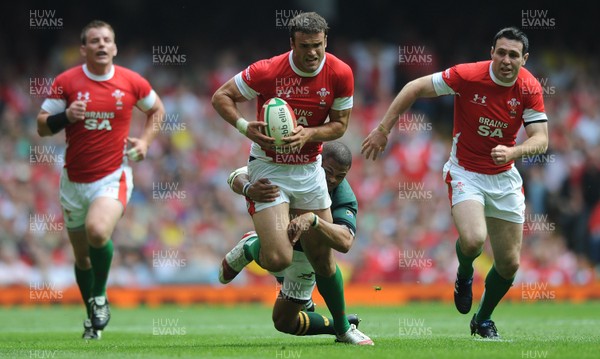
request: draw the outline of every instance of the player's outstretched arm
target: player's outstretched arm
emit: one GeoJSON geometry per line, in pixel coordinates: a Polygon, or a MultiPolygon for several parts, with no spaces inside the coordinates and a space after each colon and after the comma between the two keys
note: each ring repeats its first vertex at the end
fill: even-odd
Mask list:
{"type": "Polygon", "coordinates": [[[42,137],[51,136],[59,132],[71,123],[86,119],[85,116],[86,103],[83,101],[75,101],[63,112],[52,115],[48,112],[44,110],[40,111],[37,117],[37,128],[38,134],[42,137]]]}
{"type": "Polygon", "coordinates": [[[372,156],[375,161],[380,153],[383,152],[387,144],[387,136],[395,125],[401,115],[407,111],[418,98],[429,97],[434,97],[438,96],[435,90],[432,79],[432,75],[428,75],[414,80],[405,85],[390,105],[383,119],[377,127],[371,131],[371,132],[363,142],[362,145],[361,153],[365,154],[366,160],[372,156]]]}
{"type": "Polygon", "coordinates": [[[221,117],[230,124],[238,129],[238,131],[263,148],[273,148],[275,139],[267,136],[263,134],[262,129],[265,125],[265,122],[253,121],[246,121],[237,107],[236,103],[248,100],[242,95],[237,86],[234,79],[232,78],[220,87],[213,95],[212,100],[212,104],[214,108],[221,117]]]}
{"type": "Polygon", "coordinates": [[[320,218],[312,212],[307,212],[291,220],[288,226],[288,236],[293,245],[296,243],[300,237],[302,233],[307,231],[312,228],[321,233],[328,246],[333,249],[342,253],[346,253],[350,250],[355,238],[351,232],[346,226],[328,222],[320,218]]]}

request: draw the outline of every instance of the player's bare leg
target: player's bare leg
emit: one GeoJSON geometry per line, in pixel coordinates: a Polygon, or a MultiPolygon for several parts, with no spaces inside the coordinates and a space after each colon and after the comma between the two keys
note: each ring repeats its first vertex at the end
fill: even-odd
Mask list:
{"type": "Polygon", "coordinates": [[[498,338],[497,331],[491,317],[493,311],[500,301],[510,288],[519,267],[520,249],[521,249],[523,225],[519,223],[515,223],[495,218],[487,217],[487,224],[494,257],[494,265],[490,270],[486,278],[484,294],[478,310],[471,323],[471,328],[472,334],[476,333],[487,338],[498,338]]]}
{"type": "Polygon", "coordinates": [[[473,297],[472,292],[473,275],[474,271],[473,266],[473,262],[481,253],[487,234],[487,230],[483,205],[477,201],[473,200],[467,200],[456,204],[452,208],[452,214],[459,236],[456,245],[456,251],[459,263],[459,267],[457,273],[457,278],[455,282],[454,297],[455,306],[460,313],[467,314],[471,309],[473,297]]]}
{"type": "Polygon", "coordinates": [[[474,257],[480,254],[487,236],[486,219],[484,215],[484,207],[480,202],[473,200],[467,200],[457,204],[452,207],[452,214],[455,225],[459,234],[458,242],[461,250],[464,255],[470,257],[474,257]]]}
{"type": "Polygon", "coordinates": [[[269,207],[255,213],[252,217],[255,229],[259,238],[261,247],[259,255],[259,261],[261,266],[265,269],[274,272],[282,271],[292,263],[293,250],[287,234],[287,227],[289,223],[289,204],[284,202],[275,206],[269,207]]]}
{"type": "Polygon", "coordinates": [[[289,204],[285,202],[278,205],[266,208],[253,214],[253,219],[256,231],[247,232],[233,249],[227,253],[221,264],[219,272],[219,280],[222,284],[226,284],[232,281],[241,271],[247,265],[253,260],[263,268],[273,272],[278,272],[285,269],[291,264],[293,256],[293,249],[288,237],[287,231],[287,227],[289,223],[289,204]],[[260,236],[261,230],[264,234],[260,236]]]}
{"type": "Polygon", "coordinates": [[[486,218],[492,248],[494,256],[494,265],[498,273],[502,277],[506,279],[510,279],[514,278],[518,270],[520,262],[520,256],[523,233],[523,224],[511,222],[491,217],[486,218]]]}
{"type": "Polygon", "coordinates": [[[123,213],[123,205],[118,201],[112,198],[106,197],[98,197],[93,201],[89,207],[85,225],[89,243],[92,247],[97,248],[105,246],[110,239],[115,228],[123,213]]]}
{"type": "Polygon", "coordinates": [[[85,228],[89,245],[89,256],[94,274],[94,281],[90,301],[92,312],[91,320],[93,328],[98,331],[103,330],[110,320],[110,311],[106,294],[106,285],[113,255],[113,245],[110,238],[118,221],[123,213],[123,207],[121,203],[114,199],[106,197],[99,197],[94,200],[89,207],[86,219],[85,228]]]}
{"type": "MultiPolygon", "coordinates": [[[[320,232],[311,229],[301,236],[303,249],[305,250],[306,255],[314,269],[316,274],[327,277],[334,275],[336,271],[336,264],[332,249],[327,243],[326,239],[322,238],[320,232]]],[[[332,223],[333,219],[329,208],[321,210],[314,210],[312,211],[322,219],[328,222],[332,223]]],[[[300,215],[310,211],[302,210],[292,210],[293,215],[300,215]]]]}

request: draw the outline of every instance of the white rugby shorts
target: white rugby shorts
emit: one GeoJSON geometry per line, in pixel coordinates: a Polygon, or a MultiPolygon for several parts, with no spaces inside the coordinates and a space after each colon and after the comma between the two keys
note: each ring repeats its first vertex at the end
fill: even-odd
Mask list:
{"type": "Polygon", "coordinates": [[[460,166],[449,161],[444,165],[443,172],[443,176],[444,180],[448,186],[448,195],[452,206],[457,204],[466,200],[475,200],[484,206],[484,213],[486,217],[492,217],[516,223],[524,223],[525,217],[525,199],[523,189],[523,181],[518,171],[514,166],[510,169],[502,173],[491,175],[477,173],[469,171],[460,166]]]}
{"type": "Polygon", "coordinates": [[[69,180],[66,168],[63,169],[60,179],[60,202],[62,207],[65,224],[68,229],[75,229],[84,225],[88,210],[91,203],[98,197],[108,197],[119,201],[122,205],[124,211],[129,200],[133,189],[133,179],[131,167],[123,165],[112,173],[94,182],[88,183],[82,183],[72,182],[69,180]]]}
{"type": "Polygon", "coordinates": [[[274,202],[256,202],[248,199],[248,212],[252,215],[256,212],[285,202],[289,203],[290,209],[317,210],[326,209],[331,206],[331,200],[328,192],[325,173],[321,165],[321,156],[319,155],[316,161],[308,164],[293,165],[279,164],[265,161],[261,159],[251,159],[248,164],[248,172],[250,181],[255,182],[263,178],[269,179],[271,183],[279,187],[280,195],[274,202]]]}

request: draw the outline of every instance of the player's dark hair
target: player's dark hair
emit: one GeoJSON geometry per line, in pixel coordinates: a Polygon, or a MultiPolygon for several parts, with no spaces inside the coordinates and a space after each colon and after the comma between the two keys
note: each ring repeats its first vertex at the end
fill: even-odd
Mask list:
{"type": "Polygon", "coordinates": [[[329,29],[327,21],[321,16],[315,12],[307,12],[305,13],[301,13],[296,16],[290,20],[290,25],[289,30],[292,41],[295,40],[295,33],[299,32],[307,34],[317,34],[323,32],[326,37],[329,29]]]}
{"type": "Polygon", "coordinates": [[[515,27],[507,27],[500,30],[495,36],[493,40],[492,48],[495,48],[498,39],[505,38],[511,40],[515,40],[521,42],[523,45],[523,51],[522,55],[528,53],[529,43],[528,38],[524,32],[519,29],[515,27]]]}
{"type": "Polygon", "coordinates": [[[346,145],[341,142],[335,141],[325,142],[323,145],[323,149],[322,154],[323,158],[331,158],[337,163],[342,166],[351,167],[352,163],[352,154],[350,150],[346,145]]]}
{"type": "Polygon", "coordinates": [[[95,28],[107,27],[113,34],[113,38],[115,34],[114,30],[110,24],[104,21],[100,20],[94,20],[89,23],[82,29],[80,37],[82,45],[85,45],[87,40],[87,33],[90,29],[95,28]]]}

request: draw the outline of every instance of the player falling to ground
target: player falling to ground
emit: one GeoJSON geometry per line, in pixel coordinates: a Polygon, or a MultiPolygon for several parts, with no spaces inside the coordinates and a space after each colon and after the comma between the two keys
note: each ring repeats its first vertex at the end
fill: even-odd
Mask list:
{"type": "MultiPolygon", "coordinates": [[[[292,219],[290,229],[291,240],[295,241],[292,264],[282,271],[273,274],[281,285],[281,289],[273,309],[273,322],[278,331],[299,336],[323,334],[336,334],[332,324],[334,320],[314,312],[314,305],[311,300],[315,284],[314,270],[307,258],[298,239],[301,232],[308,230],[315,221],[314,228],[324,234],[332,248],[346,254],[354,242],[356,230],[356,217],[358,210],[358,203],[350,185],[345,178],[352,165],[352,155],[349,149],[341,142],[334,141],[323,144],[322,165],[326,175],[328,191],[332,201],[331,210],[333,218],[333,224],[318,219],[314,213],[309,212],[292,219]]],[[[237,246],[226,255],[219,274],[219,280],[224,284],[229,283],[255,256],[260,250],[260,242],[255,232],[247,232],[237,246]]],[[[234,192],[245,195],[249,201],[273,202],[276,198],[280,189],[265,179],[260,179],[253,183],[249,181],[246,166],[233,172],[229,177],[228,182],[234,192]]],[[[351,326],[357,327],[360,319],[355,315],[347,315],[351,326]]],[[[365,335],[359,344],[368,345],[374,343],[365,335]]],[[[343,338],[338,340],[344,342],[343,338]]]]}
{"type": "Polygon", "coordinates": [[[81,33],[80,53],[85,59],[85,64],[69,69],[56,77],[50,96],[44,102],[37,118],[38,132],[41,136],[51,136],[65,129],[67,147],[65,164],[60,181],[60,199],[68,235],[74,250],[76,279],[87,310],[87,318],[84,322],[83,339],[98,339],[111,318],[106,292],[106,285],[113,254],[112,233],[127,204],[133,188],[132,173],[126,152],[128,142],[132,145],[127,155],[135,161],[144,159],[164,113],[162,102],[146,80],[133,71],[112,64],[117,52],[114,30],[107,22],[95,20],[84,27],[81,33]],[[140,138],[128,138],[133,107],[138,108],[146,114],[147,122],[140,138]]]}
{"type": "Polygon", "coordinates": [[[457,65],[444,71],[409,82],[393,101],[379,126],[370,133],[363,143],[362,153],[375,159],[387,144],[387,136],[398,119],[419,98],[454,94],[454,116],[453,145],[449,160],[444,166],[443,177],[448,186],[452,217],[459,234],[456,247],[459,265],[454,294],[455,305],[460,313],[466,314],[470,311],[472,303],[473,262],[481,253],[488,234],[494,257],[494,263],[485,280],[485,291],[477,311],[470,322],[471,333],[487,338],[498,338],[497,328],[491,318],[492,312],[511,286],[518,269],[524,219],[525,204],[521,178],[513,162],[523,156],[544,153],[548,145],[547,122],[540,83],[524,66],[528,58],[528,37],[516,27],[500,29],[492,41],[491,60],[457,65]],[[521,145],[515,145],[516,135],[523,124],[528,137],[521,145]]]}
{"type": "MultiPolygon", "coordinates": [[[[335,140],[345,133],[353,104],[353,75],[349,66],[331,54],[326,52],[328,24],[321,16],[313,12],[299,14],[290,21],[290,52],[254,63],[231,79],[215,92],[212,99],[213,106],[224,119],[253,141],[248,164],[249,177],[253,183],[262,178],[267,178],[279,188],[279,194],[273,202],[251,202],[252,218],[261,243],[261,250],[252,258],[265,269],[275,272],[283,270],[292,263],[293,250],[287,234],[290,213],[296,217],[311,211],[327,222],[332,223],[329,197],[320,154],[323,141],[335,140]],[[273,138],[266,136],[261,132],[265,122],[245,120],[237,107],[237,103],[257,98],[257,118],[263,103],[274,97],[281,97],[294,109],[298,124],[292,136],[286,138],[286,146],[276,147],[273,138]]],[[[340,335],[352,336],[353,331],[346,317],[342,276],[336,264],[331,247],[327,245],[323,234],[311,228],[302,237],[302,245],[316,273],[316,283],[334,319],[335,331],[340,335]]]]}

